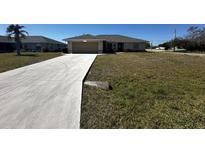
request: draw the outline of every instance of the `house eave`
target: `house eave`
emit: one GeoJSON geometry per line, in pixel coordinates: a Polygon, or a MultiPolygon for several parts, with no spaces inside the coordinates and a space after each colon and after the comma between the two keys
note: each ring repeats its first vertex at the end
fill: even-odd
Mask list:
{"type": "Polygon", "coordinates": [[[63,41],[72,42],[96,42],[105,41],[105,39],[66,39],[63,41]]]}

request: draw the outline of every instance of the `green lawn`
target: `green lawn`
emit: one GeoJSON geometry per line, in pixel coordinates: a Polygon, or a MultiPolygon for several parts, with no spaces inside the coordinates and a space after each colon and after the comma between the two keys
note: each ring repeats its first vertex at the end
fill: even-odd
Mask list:
{"type": "Polygon", "coordinates": [[[163,53],[123,53],[125,54],[111,55],[106,55],[98,56],[93,65],[86,79],[87,80],[109,81],[114,89],[109,91],[108,91],[86,86],[83,89],[83,98],[81,114],[81,128],[205,128],[205,57],[183,55],[179,55],[163,53]]]}
{"type": "Polygon", "coordinates": [[[61,55],[61,53],[39,53],[25,52],[27,53],[22,53],[22,55],[20,56],[16,56],[16,53],[0,53],[0,72],[2,72],[14,69],[20,67],[28,65],[42,61],[56,57],[61,55]]]}

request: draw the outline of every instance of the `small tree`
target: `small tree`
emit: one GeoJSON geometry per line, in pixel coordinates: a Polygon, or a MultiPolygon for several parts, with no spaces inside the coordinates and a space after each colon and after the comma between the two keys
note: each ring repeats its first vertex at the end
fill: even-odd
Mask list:
{"type": "Polygon", "coordinates": [[[26,38],[26,34],[25,36],[26,33],[28,36],[28,32],[22,29],[26,27],[22,26],[21,26],[17,24],[16,25],[12,24],[8,26],[6,31],[8,35],[9,39],[10,37],[10,40],[13,35],[16,46],[16,51],[18,56],[22,54],[20,53],[21,47],[21,40],[22,38],[26,38]]]}

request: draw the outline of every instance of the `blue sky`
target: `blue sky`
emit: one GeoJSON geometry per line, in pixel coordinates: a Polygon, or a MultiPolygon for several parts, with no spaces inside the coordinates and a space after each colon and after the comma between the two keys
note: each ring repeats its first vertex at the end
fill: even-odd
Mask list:
{"type": "MultiPolygon", "coordinates": [[[[49,37],[57,40],[62,41],[62,39],[78,35],[85,34],[120,34],[143,39],[150,41],[155,45],[166,41],[171,39],[173,36],[174,29],[178,30],[177,31],[177,36],[183,36],[185,35],[188,28],[194,24],[188,24],[23,24],[26,28],[26,29],[29,33],[29,35],[41,35],[49,37]]],[[[0,35],[4,35],[6,34],[6,30],[7,24],[0,24],[0,35]]],[[[201,27],[205,26],[205,25],[194,25],[201,27]]]]}

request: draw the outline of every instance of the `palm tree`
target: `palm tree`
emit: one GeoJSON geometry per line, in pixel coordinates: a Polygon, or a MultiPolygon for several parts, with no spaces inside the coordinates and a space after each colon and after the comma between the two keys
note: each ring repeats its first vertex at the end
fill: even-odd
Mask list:
{"type": "Polygon", "coordinates": [[[17,24],[16,25],[12,24],[8,26],[6,31],[8,35],[8,36],[11,40],[12,35],[13,36],[15,41],[17,54],[18,56],[22,54],[20,53],[21,45],[21,40],[22,38],[26,38],[26,34],[25,36],[26,33],[28,36],[28,32],[22,29],[26,27],[22,26],[21,26],[17,24]]]}

